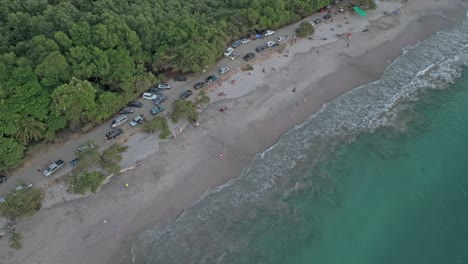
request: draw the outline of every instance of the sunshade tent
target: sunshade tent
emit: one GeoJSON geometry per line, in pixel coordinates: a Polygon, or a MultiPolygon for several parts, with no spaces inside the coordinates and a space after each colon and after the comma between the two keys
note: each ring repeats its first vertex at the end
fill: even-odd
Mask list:
{"type": "Polygon", "coordinates": [[[352,8],[361,16],[366,16],[367,14],[366,12],[359,7],[356,7],[356,6],[352,8]]]}

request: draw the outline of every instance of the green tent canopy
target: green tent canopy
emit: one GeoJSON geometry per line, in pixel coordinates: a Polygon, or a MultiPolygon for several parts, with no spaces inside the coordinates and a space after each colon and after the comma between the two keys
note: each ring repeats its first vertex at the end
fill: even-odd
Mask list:
{"type": "Polygon", "coordinates": [[[361,16],[366,16],[367,14],[364,10],[359,7],[356,7],[356,6],[352,8],[361,16]]]}

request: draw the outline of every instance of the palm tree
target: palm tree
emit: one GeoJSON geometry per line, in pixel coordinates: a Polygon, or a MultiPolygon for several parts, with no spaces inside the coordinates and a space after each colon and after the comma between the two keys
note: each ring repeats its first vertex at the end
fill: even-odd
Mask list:
{"type": "Polygon", "coordinates": [[[18,118],[16,123],[19,127],[15,134],[15,138],[20,141],[24,144],[31,140],[37,141],[38,140],[44,137],[44,133],[46,126],[46,124],[42,122],[34,120],[32,117],[26,116],[28,117],[22,117],[18,118]]]}

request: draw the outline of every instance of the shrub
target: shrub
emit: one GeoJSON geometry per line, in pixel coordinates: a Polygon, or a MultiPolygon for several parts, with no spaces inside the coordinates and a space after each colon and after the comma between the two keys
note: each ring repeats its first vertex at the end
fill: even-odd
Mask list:
{"type": "Polygon", "coordinates": [[[248,64],[242,67],[241,68],[242,71],[253,71],[253,69],[254,69],[252,65],[248,64]]]}
{"type": "Polygon", "coordinates": [[[207,93],[203,90],[199,92],[196,99],[196,104],[199,105],[206,105],[210,103],[210,97],[206,94],[207,93]]]}
{"type": "Polygon", "coordinates": [[[96,148],[92,148],[94,149],[90,149],[85,152],[79,154],[79,160],[73,170],[73,173],[77,175],[84,173],[84,172],[92,170],[98,167],[99,167],[101,158],[99,153],[96,148]]]}
{"type": "Polygon", "coordinates": [[[92,193],[95,193],[104,180],[105,179],[105,175],[103,173],[95,171],[96,172],[88,172],[82,175],[72,177],[70,181],[71,187],[71,191],[75,193],[81,194],[85,194],[89,189],[92,193]]]}
{"type": "Polygon", "coordinates": [[[14,218],[19,217],[31,216],[35,213],[40,210],[44,196],[44,195],[40,190],[36,189],[30,189],[21,193],[15,192],[11,193],[6,196],[5,202],[0,205],[0,210],[2,215],[6,217],[14,218]]]}
{"type": "Polygon", "coordinates": [[[198,118],[197,108],[195,104],[193,102],[177,99],[173,104],[173,110],[171,118],[172,118],[173,122],[177,122],[181,118],[186,118],[191,122],[195,122],[198,118]]]}
{"type": "Polygon", "coordinates": [[[13,232],[10,237],[9,240],[9,246],[12,248],[17,249],[17,250],[22,248],[22,242],[23,236],[19,233],[13,232]]]}
{"type": "Polygon", "coordinates": [[[165,117],[159,116],[157,116],[148,122],[143,125],[142,130],[147,133],[154,133],[160,131],[161,131],[160,136],[159,134],[160,139],[166,139],[170,134],[171,136],[171,132],[168,125],[167,120],[165,117]]]}
{"type": "Polygon", "coordinates": [[[314,27],[308,22],[302,22],[299,27],[297,31],[297,36],[300,37],[305,37],[314,33],[315,31],[314,27]]]}

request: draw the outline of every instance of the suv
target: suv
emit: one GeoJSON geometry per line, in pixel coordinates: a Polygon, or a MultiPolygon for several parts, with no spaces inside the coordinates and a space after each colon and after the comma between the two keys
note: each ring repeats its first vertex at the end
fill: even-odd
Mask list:
{"type": "Polygon", "coordinates": [[[156,97],[157,96],[151,93],[143,93],[142,99],[143,97],[143,99],[154,100],[156,97]]]}
{"type": "Polygon", "coordinates": [[[231,47],[230,47],[225,51],[224,55],[225,57],[229,57],[233,52],[233,48],[231,47]]]}
{"type": "Polygon", "coordinates": [[[313,21],[315,25],[317,25],[321,23],[321,19],[316,19],[313,21]]]}
{"type": "Polygon", "coordinates": [[[143,123],[144,117],[143,119],[143,114],[141,114],[137,116],[130,122],[130,124],[132,127],[137,125],[143,123]]]}
{"type": "Polygon", "coordinates": [[[158,106],[150,110],[150,113],[153,115],[155,115],[163,111],[164,109],[164,107],[162,106],[158,106]]]}
{"type": "Polygon", "coordinates": [[[249,53],[247,54],[242,58],[246,61],[248,61],[254,58],[255,58],[255,54],[253,53],[249,53]]]}
{"type": "Polygon", "coordinates": [[[180,95],[180,99],[184,100],[185,99],[191,96],[192,95],[192,91],[191,90],[187,90],[185,91],[180,95]]]}
{"type": "Polygon", "coordinates": [[[119,128],[115,129],[114,129],[107,133],[106,132],[105,139],[108,140],[113,139],[117,137],[118,136],[123,133],[123,130],[119,128]]]}
{"type": "Polygon", "coordinates": [[[211,84],[213,82],[217,80],[217,79],[216,75],[212,75],[208,77],[207,77],[205,81],[206,81],[207,84],[211,84]]]}
{"type": "Polygon", "coordinates": [[[169,84],[165,83],[161,83],[157,85],[157,88],[167,90],[167,89],[171,89],[171,86],[169,84]]]}
{"type": "Polygon", "coordinates": [[[43,175],[45,176],[49,176],[56,172],[59,169],[63,168],[65,164],[63,160],[58,160],[49,165],[47,169],[43,171],[43,175]]]}
{"type": "Polygon", "coordinates": [[[163,95],[164,93],[165,92],[161,89],[156,87],[153,87],[149,89],[148,92],[149,92],[156,95],[163,95]]]}
{"type": "Polygon", "coordinates": [[[197,90],[202,89],[200,88],[204,87],[205,83],[203,82],[199,82],[194,85],[194,89],[197,90]]]}
{"type": "Polygon", "coordinates": [[[164,95],[160,95],[156,97],[153,101],[155,105],[158,105],[166,101],[167,99],[168,98],[164,95]]]}

